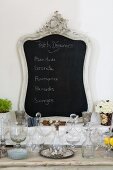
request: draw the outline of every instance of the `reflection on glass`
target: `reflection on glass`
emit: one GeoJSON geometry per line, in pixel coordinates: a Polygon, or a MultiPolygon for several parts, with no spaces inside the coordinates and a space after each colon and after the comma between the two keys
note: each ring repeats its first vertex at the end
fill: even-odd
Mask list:
{"type": "Polygon", "coordinates": [[[68,144],[72,146],[73,149],[78,142],[79,144],[80,139],[80,135],[81,136],[79,131],[77,129],[76,125],[78,121],[78,116],[75,114],[71,114],[70,117],[69,121],[66,123],[66,140],[68,144]]]}
{"type": "Polygon", "coordinates": [[[95,146],[95,150],[97,150],[100,146],[101,148],[102,138],[102,134],[101,130],[97,129],[98,128],[93,128],[91,131],[91,140],[94,146],[95,146]]]}
{"type": "Polygon", "coordinates": [[[0,120],[0,134],[1,148],[1,157],[5,157],[7,155],[6,142],[7,136],[9,132],[9,120],[7,120],[2,117],[0,120]]]}
{"type": "Polygon", "coordinates": [[[54,131],[54,137],[52,142],[52,146],[50,146],[51,154],[52,155],[57,157],[61,156],[62,158],[64,150],[64,149],[61,136],[60,137],[59,130],[59,125],[60,127],[59,122],[55,122],[54,125],[55,130],[54,131]]]}
{"type": "Polygon", "coordinates": [[[94,156],[94,146],[91,139],[91,131],[90,127],[87,126],[85,129],[85,140],[82,145],[82,156],[86,158],[93,158],[94,156]]]}
{"type": "Polygon", "coordinates": [[[27,135],[27,131],[28,131],[26,122],[21,123],[21,124],[17,122],[11,122],[10,127],[10,136],[12,141],[16,143],[16,147],[18,148],[21,147],[20,143],[24,141],[26,139],[27,135]]]}
{"type": "Polygon", "coordinates": [[[112,152],[113,146],[113,133],[111,132],[105,132],[104,134],[103,132],[102,139],[102,145],[105,150],[104,158],[105,157],[113,156],[113,150],[112,152]]]}
{"type": "Polygon", "coordinates": [[[83,114],[82,115],[84,126],[88,124],[87,123],[91,121],[91,117],[92,113],[90,112],[85,111],[81,113],[83,114]]]}

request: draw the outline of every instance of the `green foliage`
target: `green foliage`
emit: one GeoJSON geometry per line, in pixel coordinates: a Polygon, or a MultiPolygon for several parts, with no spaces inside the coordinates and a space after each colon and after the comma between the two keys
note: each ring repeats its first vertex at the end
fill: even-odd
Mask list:
{"type": "Polygon", "coordinates": [[[12,108],[12,102],[10,100],[6,99],[0,99],[0,113],[2,113],[9,112],[12,108]]]}

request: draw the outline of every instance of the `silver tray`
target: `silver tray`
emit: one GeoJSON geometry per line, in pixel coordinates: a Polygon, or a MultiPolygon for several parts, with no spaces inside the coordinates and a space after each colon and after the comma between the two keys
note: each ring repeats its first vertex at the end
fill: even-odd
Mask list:
{"type": "Polygon", "coordinates": [[[74,152],[72,150],[68,149],[64,152],[61,154],[54,154],[54,156],[49,148],[45,148],[47,149],[44,149],[39,152],[41,156],[48,158],[55,159],[64,159],[69,158],[73,156],[74,156],[74,152]]]}

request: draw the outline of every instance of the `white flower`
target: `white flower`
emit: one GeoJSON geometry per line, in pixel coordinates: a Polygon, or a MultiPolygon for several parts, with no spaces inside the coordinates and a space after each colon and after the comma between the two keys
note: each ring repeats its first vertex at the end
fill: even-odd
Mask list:
{"type": "Polygon", "coordinates": [[[100,101],[95,107],[95,112],[100,113],[113,113],[113,102],[112,102],[108,100],[104,101],[100,101]]]}

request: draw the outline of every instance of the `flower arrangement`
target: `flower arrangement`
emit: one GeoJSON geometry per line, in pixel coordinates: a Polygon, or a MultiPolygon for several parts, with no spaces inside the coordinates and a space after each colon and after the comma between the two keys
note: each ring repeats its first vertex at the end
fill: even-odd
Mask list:
{"type": "Polygon", "coordinates": [[[113,102],[112,102],[108,100],[104,101],[101,101],[96,105],[95,110],[97,113],[113,113],[113,102]]]}
{"type": "Polygon", "coordinates": [[[100,101],[100,102],[96,104],[95,108],[95,112],[98,113],[100,113],[101,123],[101,125],[110,126],[111,124],[112,115],[113,111],[113,102],[112,102],[109,100],[102,101],[104,100],[100,101]]]}

